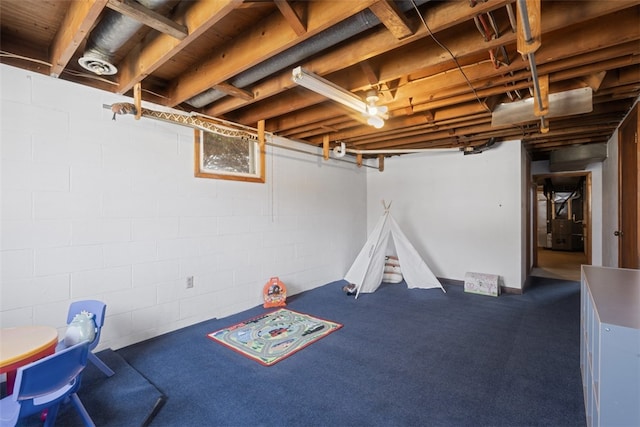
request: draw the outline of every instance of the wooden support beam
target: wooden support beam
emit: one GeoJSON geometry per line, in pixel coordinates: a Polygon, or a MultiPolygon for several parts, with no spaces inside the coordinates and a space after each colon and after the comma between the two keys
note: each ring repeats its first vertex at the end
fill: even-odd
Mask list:
{"type": "Polygon", "coordinates": [[[193,144],[194,150],[194,157],[193,155],[194,162],[194,166],[195,176],[198,176],[198,173],[200,173],[200,151],[202,142],[201,141],[201,134],[202,130],[194,128],[193,130],[194,134],[194,139],[195,143],[193,144]]]}
{"type": "Polygon", "coordinates": [[[260,182],[264,183],[266,180],[266,143],[265,124],[265,120],[260,120],[257,124],[258,139],[260,154],[260,182]]]}
{"type": "Polygon", "coordinates": [[[545,119],[545,117],[541,117],[540,126],[540,132],[544,134],[545,134],[549,132],[549,124],[548,120],[545,119]]]}
{"type": "MultiPolygon", "coordinates": [[[[339,2],[332,0],[319,0],[307,3],[307,32],[300,36],[290,29],[285,18],[278,14],[273,14],[265,18],[259,26],[255,26],[242,33],[223,49],[218,50],[198,64],[191,67],[172,82],[166,93],[166,105],[174,106],[221,82],[225,81],[298,43],[322,32],[332,26],[332,22],[343,20],[352,16],[371,5],[376,0],[366,0],[339,2]],[[269,37],[264,36],[269,33],[269,37]]],[[[217,2],[199,2],[194,5],[205,4],[216,4],[217,2]]],[[[288,81],[292,82],[289,74],[288,81]]]]}
{"type": "Polygon", "coordinates": [[[357,153],[356,156],[356,165],[360,168],[362,167],[363,157],[362,153],[357,153]]]}
{"type": "Polygon", "coordinates": [[[178,18],[188,27],[188,36],[181,41],[166,34],[161,34],[157,37],[152,38],[142,46],[135,48],[118,66],[119,70],[119,76],[117,93],[123,94],[129,91],[137,81],[141,81],[188,46],[201,35],[231,12],[240,4],[243,0],[220,0],[216,1],[192,2],[191,6],[178,18]]]}
{"type": "Polygon", "coordinates": [[[541,0],[517,0],[517,50],[520,54],[525,55],[536,52],[540,48],[541,42],[541,0]],[[528,40],[524,30],[527,25],[530,30],[530,39],[528,40]],[[525,12],[521,8],[522,3],[526,4],[526,16],[523,16],[525,12]]]}
{"type": "Polygon", "coordinates": [[[306,26],[302,20],[293,8],[288,0],[274,0],[274,2],[288,23],[297,35],[300,36],[306,33],[306,26]]]}
{"type": "Polygon", "coordinates": [[[583,77],[582,80],[590,87],[591,87],[594,92],[597,92],[605,77],[607,72],[602,70],[601,72],[595,73],[590,74],[583,77]]]}
{"type": "Polygon", "coordinates": [[[432,110],[426,109],[428,110],[424,110],[423,113],[424,116],[428,122],[434,122],[435,120],[435,116],[433,110],[432,110]]]}
{"type": "Polygon", "coordinates": [[[323,156],[324,160],[328,160],[329,158],[330,146],[330,142],[329,135],[324,133],[323,138],[323,156]]]}
{"type": "Polygon", "coordinates": [[[374,70],[371,64],[368,60],[363,60],[365,61],[360,62],[360,66],[366,78],[371,86],[375,86],[379,83],[379,78],[377,74],[374,70]]]}
{"type": "Polygon", "coordinates": [[[380,172],[383,172],[384,170],[384,155],[382,154],[380,154],[377,156],[378,160],[378,168],[380,172]]]}
{"type": "Polygon", "coordinates": [[[136,1],[130,0],[108,0],[107,7],[146,25],[160,32],[171,36],[179,40],[185,39],[188,34],[188,30],[186,26],[177,23],[156,12],[145,7],[136,1]]]}
{"type": "Polygon", "coordinates": [[[51,65],[50,72],[50,76],[57,78],[62,72],[76,51],[81,42],[84,40],[91,29],[95,24],[102,11],[106,5],[108,0],[85,0],[83,1],[75,1],[71,3],[67,12],[51,45],[49,61],[51,65]]]}
{"type": "Polygon", "coordinates": [[[397,92],[400,85],[400,79],[395,79],[387,82],[380,83],[380,91],[379,95],[384,103],[388,103],[392,102],[395,98],[397,92]]]}
{"type": "Polygon", "coordinates": [[[370,9],[393,35],[395,37],[400,40],[413,34],[414,32],[411,28],[410,24],[403,12],[399,9],[394,1],[390,0],[381,0],[370,6],[370,9]]]}
{"type": "Polygon", "coordinates": [[[403,114],[407,116],[410,116],[414,114],[414,110],[412,105],[409,105],[403,108],[404,112],[400,111],[399,114],[403,114]]]}
{"type": "MultiPolygon", "coordinates": [[[[320,75],[330,74],[356,64],[364,58],[370,58],[398,47],[398,41],[391,36],[386,28],[372,33],[358,42],[339,47],[313,60],[306,62],[305,66],[320,75]],[[360,59],[356,61],[351,58],[360,59]]],[[[443,62],[442,49],[435,45],[432,52],[406,55],[393,62],[393,66],[387,71],[379,69],[380,80],[387,81],[395,79],[403,74],[407,74],[427,63],[438,64],[443,62]]],[[[434,4],[434,13],[427,14],[426,21],[433,32],[438,33],[458,23],[468,21],[468,12],[462,2],[451,1],[434,4]]],[[[561,29],[576,20],[571,14],[572,7],[570,2],[549,2],[544,5],[545,33],[561,29]]],[[[293,86],[290,74],[282,72],[282,75],[259,82],[253,87],[254,93],[259,93],[254,102],[273,96],[293,86]]],[[[581,22],[587,19],[594,19],[630,7],[631,2],[590,2],[581,5],[581,22]]],[[[456,57],[478,54],[477,33],[471,36],[461,34],[448,42],[447,46],[456,57]]],[[[229,98],[218,101],[204,112],[209,115],[218,117],[247,104],[236,98],[229,98]]],[[[514,0],[493,0],[489,2],[479,2],[474,10],[481,13],[511,4],[514,0]]],[[[468,93],[468,86],[460,72],[445,74],[438,84],[452,80],[456,85],[462,84],[468,93]]],[[[506,33],[498,39],[488,44],[495,47],[516,42],[516,34],[506,33]]],[[[557,40],[558,49],[550,53],[550,43],[554,40],[550,40],[540,52],[562,55],[561,49],[568,50],[564,40],[557,40]]],[[[593,33],[600,39],[604,37],[609,38],[609,34],[598,30],[598,23],[579,31],[593,33]]],[[[420,29],[416,20],[416,35],[406,39],[413,41],[429,36],[428,31],[420,29]]],[[[619,37],[629,37],[628,28],[632,28],[636,23],[625,23],[616,32],[625,34],[619,37]]],[[[349,85],[350,90],[358,90],[360,84],[364,87],[367,83],[362,75],[361,81],[349,85]]],[[[398,98],[403,86],[410,87],[407,82],[399,81],[398,98]]],[[[616,40],[597,41],[598,45],[609,45],[616,40]]],[[[586,45],[581,35],[576,37],[581,46],[586,45]]],[[[544,63],[552,59],[542,56],[539,62],[544,63]]],[[[246,123],[255,123],[255,118],[247,117],[246,123]]],[[[275,116],[273,106],[269,106],[271,117],[275,116]]],[[[504,73],[504,67],[495,72],[499,74],[504,73]]],[[[484,63],[479,68],[494,66],[484,63]]],[[[483,53],[487,48],[481,44],[483,53]]],[[[245,122],[244,118],[237,118],[241,122],[245,122]]],[[[636,19],[630,14],[625,14],[631,18],[636,19]]]]}
{"type": "Polygon", "coordinates": [[[225,82],[214,85],[214,88],[219,90],[224,93],[231,96],[242,99],[246,101],[249,101],[254,99],[253,93],[239,88],[225,82]]]}
{"type": "Polygon", "coordinates": [[[141,107],[142,95],[141,82],[139,82],[135,84],[134,89],[134,104],[136,108],[135,117],[136,121],[140,119],[142,115],[142,105],[141,107]]]}

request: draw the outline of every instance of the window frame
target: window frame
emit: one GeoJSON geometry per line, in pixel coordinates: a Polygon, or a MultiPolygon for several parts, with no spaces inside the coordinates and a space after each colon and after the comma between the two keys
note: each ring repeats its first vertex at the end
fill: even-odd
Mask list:
{"type": "Polygon", "coordinates": [[[212,124],[209,129],[197,128],[194,129],[194,176],[202,178],[228,180],[261,183],[265,183],[265,144],[264,121],[260,121],[257,135],[249,131],[221,128],[212,124]],[[255,174],[245,173],[238,173],[223,171],[216,171],[204,169],[202,163],[203,159],[204,141],[205,132],[220,134],[224,136],[236,137],[249,136],[248,141],[255,143],[255,153],[254,166],[257,171],[255,174]],[[225,132],[217,131],[225,129],[225,132]]]}

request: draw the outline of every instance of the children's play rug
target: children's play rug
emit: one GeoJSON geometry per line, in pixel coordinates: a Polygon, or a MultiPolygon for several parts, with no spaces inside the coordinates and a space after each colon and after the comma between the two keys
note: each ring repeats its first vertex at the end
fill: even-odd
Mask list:
{"type": "Polygon", "coordinates": [[[341,324],[321,319],[305,314],[286,309],[280,309],[208,334],[209,338],[222,344],[241,354],[266,366],[272,365],[342,327],[341,324]]]}

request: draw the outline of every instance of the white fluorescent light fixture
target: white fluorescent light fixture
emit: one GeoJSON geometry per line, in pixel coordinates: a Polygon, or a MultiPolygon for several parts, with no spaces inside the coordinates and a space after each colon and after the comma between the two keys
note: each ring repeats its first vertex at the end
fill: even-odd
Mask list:
{"type": "MultiPolygon", "coordinates": [[[[549,113],[544,117],[548,118],[561,117],[591,112],[593,109],[593,90],[589,87],[587,87],[549,94],[549,113]]],[[[527,98],[516,102],[500,104],[496,107],[492,113],[492,126],[499,126],[530,122],[539,120],[541,118],[536,116],[534,110],[534,98],[527,98]]]]}
{"type": "Polygon", "coordinates": [[[386,118],[387,106],[377,107],[377,111],[371,111],[372,105],[365,102],[352,93],[329,81],[298,66],[293,69],[292,76],[293,82],[310,90],[326,97],[366,116],[368,124],[378,128],[382,127],[386,118]]]}

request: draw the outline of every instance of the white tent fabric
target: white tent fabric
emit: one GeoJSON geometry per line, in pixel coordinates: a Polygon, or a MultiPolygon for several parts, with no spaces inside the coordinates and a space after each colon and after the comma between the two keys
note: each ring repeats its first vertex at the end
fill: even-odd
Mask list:
{"type": "Polygon", "coordinates": [[[385,211],[377,223],[357,257],[343,279],[356,285],[357,289],[356,298],[362,293],[372,293],[380,286],[384,272],[385,258],[394,247],[406,283],[409,288],[421,288],[426,289],[439,287],[446,292],[439,281],[407,238],[389,212],[389,207],[385,205],[385,211]]]}

